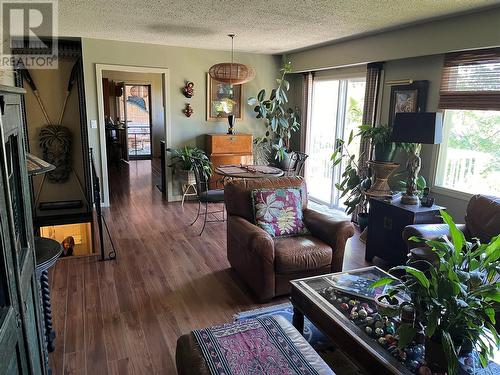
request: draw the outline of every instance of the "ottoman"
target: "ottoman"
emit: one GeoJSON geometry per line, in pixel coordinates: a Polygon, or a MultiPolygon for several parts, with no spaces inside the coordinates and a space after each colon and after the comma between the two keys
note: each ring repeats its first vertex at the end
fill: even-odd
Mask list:
{"type": "MultiPolygon", "coordinates": [[[[176,363],[178,375],[210,375],[210,371],[206,363],[199,345],[193,333],[191,333],[178,337],[176,351],[176,363]]],[[[279,325],[293,344],[300,352],[316,372],[321,375],[334,375],[334,373],[297,330],[284,318],[280,316],[274,316],[275,320],[279,325]]]]}

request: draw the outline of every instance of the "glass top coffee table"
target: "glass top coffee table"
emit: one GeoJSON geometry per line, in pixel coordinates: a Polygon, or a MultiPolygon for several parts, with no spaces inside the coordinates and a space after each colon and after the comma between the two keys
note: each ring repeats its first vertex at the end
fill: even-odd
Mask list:
{"type": "MultiPolygon", "coordinates": [[[[304,315],[330,339],[365,372],[371,374],[413,374],[423,362],[425,350],[423,345],[414,343],[404,350],[398,349],[395,334],[400,317],[387,317],[377,311],[377,305],[374,300],[376,295],[385,294],[385,287],[371,288],[370,286],[374,281],[389,275],[377,267],[367,267],[361,269],[306,278],[292,281],[291,301],[294,309],[293,324],[302,334],[304,326],[304,315]]],[[[460,359],[461,365],[460,374],[474,373],[489,374],[499,374],[498,358],[497,355],[486,369],[482,369],[477,365],[460,359]]]]}
{"type": "Polygon", "coordinates": [[[291,281],[292,286],[291,299],[294,309],[293,324],[301,332],[303,331],[304,315],[318,328],[334,342],[347,355],[368,373],[381,374],[411,374],[413,373],[394,357],[382,346],[378,342],[374,327],[371,336],[365,332],[362,325],[357,324],[349,318],[353,306],[363,304],[363,310],[368,310],[372,315],[376,313],[376,303],[369,299],[382,291],[367,288],[374,281],[387,274],[376,267],[368,267],[358,270],[353,270],[353,274],[361,271],[368,275],[366,282],[356,277],[350,277],[352,273],[340,273],[317,276],[291,281]],[[343,292],[348,290],[355,294],[351,295],[343,292]],[[337,277],[347,275],[342,280],[337,277]]]}

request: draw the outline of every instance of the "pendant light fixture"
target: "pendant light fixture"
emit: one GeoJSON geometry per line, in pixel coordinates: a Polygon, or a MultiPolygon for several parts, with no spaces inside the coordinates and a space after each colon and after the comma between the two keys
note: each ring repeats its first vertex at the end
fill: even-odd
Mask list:
{"type": "Polygon", "coordinates": [[[231,84],[242,84],[251,81],[255,76],[255,71],[252,67],[242,64],[238,63],[234,63],[234,40],[235,34],[227,34],[231,39],[231,63],[219,63],[212,66],[209,70],[209,74],[211,78],[220,82],[231,84]]]}

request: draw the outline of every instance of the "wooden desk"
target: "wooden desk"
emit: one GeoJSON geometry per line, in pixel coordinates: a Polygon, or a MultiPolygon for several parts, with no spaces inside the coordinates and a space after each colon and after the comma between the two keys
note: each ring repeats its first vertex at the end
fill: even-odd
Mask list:
{"type": "MultiPolygon", "coordinates": [[[[249,134],[236,134],[232,135],[222,134],[206,134],[206,147],[207,153],[215,171],[218,166],[228,164],[253,164],[253,135],[249,134]]],[[[222,181],[222,176],[216,173],[211,176],[210,183],[210,189],[223,188],[221,184],[216,181],[222,181]]]]}
{"type": "Polygon", "coordinates": [[[439,210],[446,208],[441,206],[435,205],[431,207],[425,207],[418,205],[407,205],[401,204],[399,199],[391,203],[379,198],[370,198],[370,206],[365,259],[371,261],[376,256],[388,261],[392,265],[401,265],[406,263],[408,250],[407,246],[402,237],[403,230],[406,226],[416,224],[424,224],[441,223],[442,219],[439,215],[439,210]]]}

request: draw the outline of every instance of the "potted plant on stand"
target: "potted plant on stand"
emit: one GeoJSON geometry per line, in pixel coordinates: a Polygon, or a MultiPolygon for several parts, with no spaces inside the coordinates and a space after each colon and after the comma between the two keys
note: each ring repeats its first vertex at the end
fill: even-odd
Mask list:
{"type": "MultiPolygon", "coordinates": [[[[297,131],[300,127],[300,115],[297,108],[294,109],[287,106],[288,100],[287,93],[290,86],[289,82],[285,79],[287,74],[291,73],[291,64],[286,62],[280,70],[281,76],[276,80],[278,86],[271,91],[269,98],[266,98],[266,92],[263,88],[256,97],[249,97],[248,104],[253,106],[256,113],[256,118],[261,118],[265,119],[266,132],[265,136],[271,144],[274,151],[275,157],[280,163],[283,169],[288,170],[290,162],[292,159],[292,152],[290,148],[290,140],[293,132],[297,131]]],[[[260,143],[264,145],[265,141],[260,143]]]]}
{"type": "Polygon", "coordinates": [[[381,162],[392,162],[394,159],[395,153],[397,149],[397,145],[391,141],[392,127],[385,125],[375,126],[367,125],[363,125],[359,127],[361,136],[371,139],[374,150],[374,161],[381,162]]]}
{"type": "MultiPolygon", "coordinates": [[[[456,374],[460,358],[475,350],[482,366],[486,366],[494,351],[499,349],[500,341],[495,326],[495,313],[500,310],[500,281],[500,233],[487,244],[481,244],[477,239],[473,242],[467,242],[463,234],[457,227],[450,216],[441,210],[441,216],[450,229],[450,238],[444,237],[437,240],[425,240],[411,237],[412,241],[423,242],[436,256],[436,262],[417,261],[425,264],[423,269],[415,263],[392,268],[390,272],[403,271],[402,284],[393,287],[389,294],[394,296],[404,292],[410,297],[415,313],[415,323],[402,323],[398,329],[400,347],[404,348],[415,338],[422,326],[426,345],[426,360],[431,369],[442,371],[448,370],[448,374],[456,374]]],[[[383,278],[371,286],[380,286],[394,282],[393,278],[383,278]]],[[[467,363],[473,361],[474,355],[469,354],[467,363]]]]}
{"type": "Polygon", "coordinates": [[[393,194],[388,183],[388,180],[392,173],[398,168],[399,164],[393,162],[396,150],[397,150],[397,144],[391,141],[392,127],[385,125],[374,126],[368,125],[360,126],[360,135],[371,140],[372,145],[374,149],[373,158],[368,163],[373,173],[373,184],[367,192],[368,196],[381,197],[392,197],[393,194]]]}
{"type": "Polygon", "coordinates": [[[167,149],[171,154],[171,164],[168,166],[171,168],[174,175],[179,172],[183,177],[183,191],[185,191],[186,187],[195,186],[196,182],[192,164],[189,157],[193,157],[202,160],[203,171],[208,181],[212,173],[212,165],[204,151],[197,147],[185,146],[186,147],[175,149],[167,149]]]}

